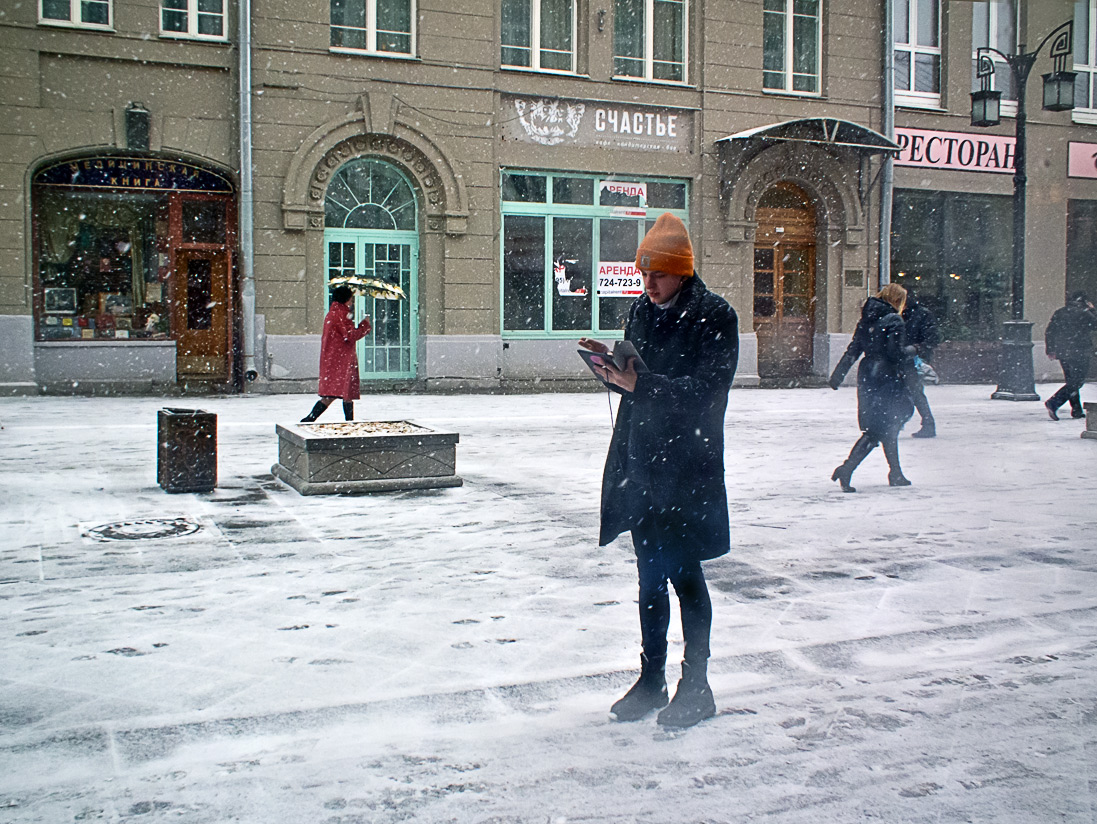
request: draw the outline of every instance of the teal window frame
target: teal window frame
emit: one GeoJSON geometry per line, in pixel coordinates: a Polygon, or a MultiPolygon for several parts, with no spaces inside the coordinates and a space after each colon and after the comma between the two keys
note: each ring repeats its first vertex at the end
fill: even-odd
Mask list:
{"type": "Polygon", "coordinates": [[[501,221],[498,252],[499,290],[499,329],[503,339],[565,339],[594,334],[606,339],[620,339],[624,331],[599,329],[600,313],[596,268],[600,259],[601,220],[634,220],[638,224],[637,245],[648,227],[664,212],[672,213],[689,226],[689,206],[693,181],[687,178],[651,177],[632,175],[595,174],[563,171],[550,172],[523,168],[501,168],[499,175],[501,221]],[[505,229],[507,216],[537,217],[544,219],[543,276],[543,323],[539,330],[507,330],[506,323],[505,229]],[[553,267],[553,218],[584,218],[592,220],[591,270],[588,281],[591,285],[591,324],[589,328],[553,330],[552,325],[552,291],[555,287],[553,267]],[[676,184],[685,186],[684,208],[647,207],[645,217],[622,215],[620,210],[627,207],[597,204],[601,181],[612,181],[616,183],[676,184]],[[545,193],[543,202],[520,202],[501,198],[506,176],[526,176],[544,179],[545,193]],[[555,182],[557,178],[591,180],[592,204],[554,203],[555,182]]]}

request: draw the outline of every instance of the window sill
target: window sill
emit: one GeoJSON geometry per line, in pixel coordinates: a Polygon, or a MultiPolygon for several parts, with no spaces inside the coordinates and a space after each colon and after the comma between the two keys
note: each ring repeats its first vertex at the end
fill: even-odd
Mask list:
{"type": "Polygon", "coordinates": [[[1097,109],[1087,109],[1077,108],[1072,111],[1072,122],[1084,125],[1097,125],[1097,109]]]}
{"type": "Polygon", "coordinates": [[[579,79],[590,79],[590,76],[573,71],[546,69],[535,69],[531,67],[502,65],[498,68],[502,71],[535,75],[551,75],[561,77],[573,77],[579,79]]]}
{"type": "Polygon", "coordinates": [[[90,31],[109,33],[113,34],[116,31],[112,25],[104,25],[73,22],[69,21],[41,19],[37,22],[42,26],[73,30],[90,31]]]}
{"type": "Polygon", "coordinates": [[[186,33],[160,31],[159,38],[167,40],[174,40],[194,42],[204,42],[218,44],[228,44],[229,40],[227,35],[223,36],[193,35],[186,33]]]}
{"type": "Polygon", "coordinates": [[[939,100],[933,101],[926,101],[896,98],[895,104],[896,108],[925,111],[946,114],[948,110],[942,107],[939,100]]]}
{"type": "Polygon", "coordinates": [[[329,47],[329,53],[351,56],[392,59],[416,62],[421,62],[421,58],[415,55],[395,52],[373,51],[340,47],[329,47]]]}
{"type": "Polygon", "coordinates": [[[762,93],[769,96],[782,97],[805,98],[822,99],[824,95],[820,92],[807,92],[778,89],[773,89],[763,88],[762,93]]]}
{"type": "Polygon", "coordinates": [[[657,85],[687,89],[696,89],[697,87],[685,81],[674,81],[642,78],[629,76],[623,76],[613,75],[612,80],[616,81],[657,85]]]}

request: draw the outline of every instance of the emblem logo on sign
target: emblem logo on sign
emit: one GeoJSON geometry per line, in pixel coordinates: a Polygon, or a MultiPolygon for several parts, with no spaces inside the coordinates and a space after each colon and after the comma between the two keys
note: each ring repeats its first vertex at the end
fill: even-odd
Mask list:
{"type": "Polygon", "coordinates": [[[586,108],[583,103],[565,104],[560,101],[542,98],[534,100],[515,99],[514,104],[521,124],[530,139],[543,145],[556,145],[567,139],[575,139],[586,108]]]}

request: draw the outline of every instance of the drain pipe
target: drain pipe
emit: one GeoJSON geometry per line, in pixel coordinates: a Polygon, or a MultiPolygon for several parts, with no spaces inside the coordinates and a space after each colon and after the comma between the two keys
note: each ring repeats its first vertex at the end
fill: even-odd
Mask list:
{"type": "MultiPolygon", "coordinates": [[[[882,116],[883,134],[890,141],[895,142],[894,24],[893,0],[883,0],[882,4],[884,8],[883,47],[883,97],[882,116]]],[[[890,281],[891,230],[892,226],[894,157],[889,151],[884,155],[881,186],[878,280],[880,289],[890,281]]]]}
{"type": "Polygon", "coordinates": [[[255,358],[255,288],[253,264],[254,260],[254,218],[251,125],[252,114],[250,0],[241,0],[238,6],[239,24],[239,141],[240,187],[239,209],[240,237],[241,314],[244,376],[246,382],[254,381],[258,376],[255,358]]]}

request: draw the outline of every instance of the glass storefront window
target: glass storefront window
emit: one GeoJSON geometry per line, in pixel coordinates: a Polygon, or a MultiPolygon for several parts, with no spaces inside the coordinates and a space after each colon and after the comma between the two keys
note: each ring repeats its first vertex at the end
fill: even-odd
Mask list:
{"type": "MultiPolygon", "coordinates": [[[[35,219],[38,249],[38,294],[37,337],[44,340],[75,339],[167,338],[170,333],[166,283],[168,271],[168,229],[167,208],[156,195],[144,194],[45,192],[36,199],[35,219]]],[[[224,233],[223,217],[219,230],[224,233]]]]}
{"type": "Polygon", "coordinates": [[[896,189],[893,217],[892,252],[892,278],[937,316],[942,341],[996,341],[1000,336],[1001,324],[1010,317],[1011,301],[1012,233],[1012,198],[1005,196],[918,192],[896,189]]]}
{"type": "Polygon", "coordinates": [[[683,181],[655,180],[587,175],[504,171],[501,175],[503,226],[502,238],[503,304],[503,334],[573,336],[577,333],[621,333],[630,307],[643,288],[634,264],[637,246],[660,212],[671,211],[687,221],[688,182],[683,181]]]}

